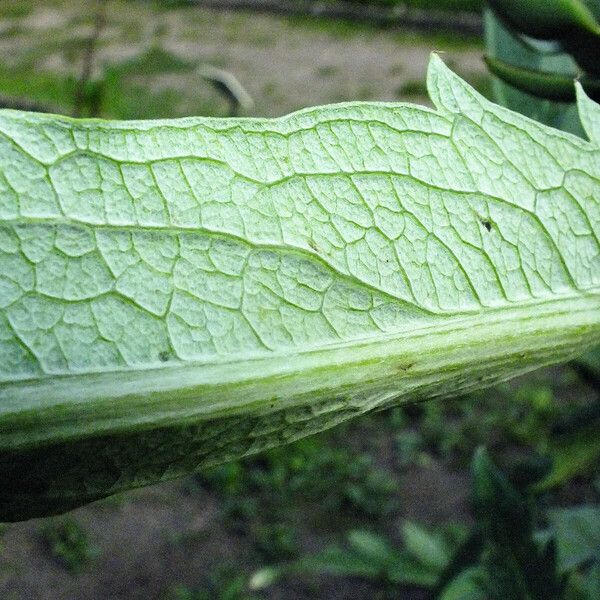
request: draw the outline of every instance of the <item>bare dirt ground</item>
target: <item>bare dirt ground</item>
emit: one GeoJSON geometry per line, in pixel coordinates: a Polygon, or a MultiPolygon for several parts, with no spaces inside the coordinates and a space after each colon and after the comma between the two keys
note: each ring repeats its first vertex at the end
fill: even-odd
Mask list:
{"type": "MultiPolygon", "coordinates": [[[[391,101],[424,95],[422,85],[431,51],[443,51],[448,63],[468,79],[480,79],[485,71],[481,58],[481,49],[458,34],[423,35],[404,31],[372,29],[362,25],[217,11],[188,7],[169,10],[155,10],[150,3],[112,0],[100,42],[96,62],[96,70],[134,58],[157,46],[188,62],[191,66],[207,64],[226,69],[236,76],[256,102],[251,114],[263,116],[279,115],[307,106],[350,100],[384,100],[391,101]]],[[[81,52],[76,47],[90,34],[89,3],[84,0],[63,0],[32,5],[31,12],[20,18],[0,18],[0,54],[7,65],[19,66],[24,63],[38,70],[61,73],[78,73],[81,52]]],[[[151,78],[150,83],[154,90],[166,87],[177,90],[181,101],[171,110],[183,115],[195,105],[190,99],[210,95],[206,82],[193,70],[183,73],[138,73],[139,78],[151,78]]]]}
{"type": "MultiPolygon", "coordinates": [[[[10,525],[0,539],[0,599],[12,600],[180,600],[172,591],[181,585],[195,590],[206,585],[207,575],[226,564],[247,577],[264,565],[252,550],[252,540],[242,532],[237,533],[224,525],[218,497],[206,491],[195,489],[190,479],[136,491],[73,511],[69,516],[85,530],[89,538],[92,561],[82,573],[69,573],[51,550],[44,529],[56,519],[42,519],[10,525]]],[[[385,527],[392,533],[405,518],[440,524],[450,518],[463,520],[467,518],[468,475],[445,467],[435,462],[426,467],[412,467],[400,476],[401,509],[385,527]]],[[[378,587],[354,578],[320,577],[316,582],[311,578],[297,576],[252,598],[274,600],[372,600],[380,597],[378,587]]],[[[300,520],[301,545],[304,552],[314,552],[333,542],[337,537],[334,531],[312,531],[300,520]]],[[[403,600],[416,600],[427,597],[417,590],[407,590],[403,600]]],[[[370,527],[369,520],[354,525],[370,527]]],[[[232,600],[245,600],[245,596],[231,596],[232,600]]],[[[381,454],[380,459],[391,460],[381,454]]]]}

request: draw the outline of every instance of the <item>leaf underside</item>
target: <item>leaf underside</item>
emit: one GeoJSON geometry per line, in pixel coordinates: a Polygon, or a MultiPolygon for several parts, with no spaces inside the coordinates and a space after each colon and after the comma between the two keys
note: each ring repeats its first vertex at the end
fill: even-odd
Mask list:
{"type": "Polygon", "coordinates": [[[0,520],[16,520],[60,511],[130,487],[150,483],[296,439],[367,411],[400,402],[453,395],[570,357],[600,341],[600,108],[578,88],[579,111],[590,142],[549,128],[486,101],[433,56],[427,81],[436,110],[404,104],[351,103],[310,109],[278,119],[189,119],[114,123],[0,110],[0,482],[0,520]]]}

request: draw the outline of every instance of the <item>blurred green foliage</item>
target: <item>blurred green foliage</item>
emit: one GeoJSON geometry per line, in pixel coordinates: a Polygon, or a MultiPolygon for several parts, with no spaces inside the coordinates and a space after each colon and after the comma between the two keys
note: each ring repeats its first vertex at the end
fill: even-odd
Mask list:
{"type": "MultiPolygon", "coordinates": [[[[168,87],[152,89],[147,80],[162,73],[188,73],[190,77],[197,77],[199,86],[206,85],[194,73],[195,66],[179,59],[168,52],[151,47],[148,52],[131,60],[106,68],[102,78],[87,83],[82,116],[96,116],[101,115],[111,118],[128,119],[165,117],[165,106],[175,111],[185,100],[178,90],[168,87]]],[[[42,107],[56,112],[72,113],[74,109],[75,94],[77,87],[77,78],[67,74],[63,75],[25,68],[21,65],[9,68],[0,64],[0,94],[19,103],[19,98],[29,98],[42,107]]],[[[224,114],[225,105],[215,94],[213,98],[205,96],[192,99],[189,107],[180,111],[192,114],[204,114],[215,115],[224,114]]]]}
{"type": "Polygon", "coordinates": [[[343,1],[352,3],[369,3],[374,5],[395,6],[407,6],[425,9],[456,11],[477,11],[482,10],[485,0],[343,0],[343,1]]]}
{"type": "Polygon", "coordinates": [[[478,448],[472,461],[472,508],[475,521],[469,532],[461,525],[446,525],[432,530],[412,522],[405,522],[401,529],[402,548],[398,549],[384,536],[361,530],[349,532],[345,545],[335,545],[292,562],[266,567],[256,572],[250,581],[251,588],[265,589],[280,579],[302,574],[345,576],[369,579],[379,583],[386,597],[398,598],[402,586],[420,587],[431,590],[432,598],[443,600],[596,600],[600,562],[600,505],[552,510],[548,514],[549,527],[540,528],[542,511],[532,492],[532,485],[545,471],[532,464],[521,464],[521,468],[512,472],[529,473],[529,477],[511,478],[497,467],[483,448],[478,448]]]}
{"type": "MultiPolygon", "coordinates": [[[[404,7],[404,6],[428,10],[457,11],[474,12],[482,10],[485,0],[311,0],[316,3],[329,2],[338,2],[363,5],[370,4],[375,6],[394,7],[404,7]]],[[[173,7],[202,2],[195,0],[153,0],[164,6],[173,7]]]]}
{"type": "Polygon", "coordinates": [[[368,453],[348,448],[347,444],[336,444],[348,429],[342,427],[328,434],[307,438],[285,447],[273,449],[258,456],[220,466],[196,476],[196,483],[220,496],[226,522],[231,529],[246,531],[251,522],[251,532],[262,555],[293,555],[295,550],[293,533],[284,523],[295,520],[293,513],[310,515],[304,525],[330,529],[345,519],[348,523],[354,518],[366,518],[383,521],[398,508],[398,483],[389,471],[375,465],[373,457],[368,453]]]}
{"type": "Polygon", "coordinates": [[[248,592],[246,577],[233,565],[224,565],[209,573],[209,581],[207,586],[202,588],[191,588],[181,585],[176,585],[166,592],[160,600],[259,600],[257,596],[248,592]]]}
{"type": "Polygon", "coordinates": [[[82,574],[99,552],[91,542],[85,529],[73,518],[66,517],[48,520],[40,532],[40,533],[51,555],[63,565],[67,571],[74,575],[82,574]]]}
{"type": "Polygon", "coordinates": [[[565,0],[550,2],[546,0],[490,0],[491,10],[486,11],[485,26],[488,66],[497,78],[494,84],[495,100],[499,103],[549,125],[583,136],[575,103],[575,91],[574,80],[578,78],[590,96],[597,98],[600,93],[600,83],[597,57],[600,50],[600,0],[565,0]]]}

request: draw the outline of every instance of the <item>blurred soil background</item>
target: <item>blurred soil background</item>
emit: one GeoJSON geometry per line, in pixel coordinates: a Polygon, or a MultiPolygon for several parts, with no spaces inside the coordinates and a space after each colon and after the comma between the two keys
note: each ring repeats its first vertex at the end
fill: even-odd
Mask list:
{"type": "MultiPolygon", "coordinates": [[[[55,518],[0,526],[0,599],[5,600],[292,600],[296,599],[363,600],[392,597],[384,582],[328,576],[292,576],[259,593],[247,590],[246,581],[260,567],[296,558],[345,540],[348,531],[362,528],[382,535],[400,547],[400,528],[408,519],[433,527],[470,524],[468,463],[475,448],[484,442],[499,458],[546,449],[551,423],[573,406],[590,401],[594,391],[569,367],[544,370],[491,390],[451,401],[421,404],[371,415],[301,442],[177,481],[127,493],[55,518]]],[[[110,0],[97,37],[85,90],[87,105],[78,107],[82,72],[94,33],[96,3],[79,0],[2,0],[0,7],[0,103],[9,106],[26,106],[67,114],[92,110],[104,118],[151,118],[193,115],[223,116],[231,112],[228,100],[200,74],[206,65],[233,73],[255,102],[243,116],[277,116],[311,105],[357,100],[428,102],[424,82],[430,51],[444,51],[447,64],[487,95],[490,83],[483,64],[481,39],[452,29],[419,30],[319,17],[216,9],[176,2],[110,0]]],[[[546,501],[555,505],[599,500],[597,472],[551,494],[546,501]]],[[[411,600],[428,598],[421,590],[406,588],[402,597],[411,600]]]]}
{"type": "MultiPolygon", "coordinates": [[[[277,116],[308,106],[352,100],[426,100],[424,77],[431,50],[445,51],[447,63],[471,81],[485,87],[487,76],[481,58],[481,40],[454,31],[425,33],[396,28],[381,28],[362,23],[321,18],[207,9],[183,3],[110,0],[107,4],[104,21],[94,54],[92,80],[104,80],[103,98],[99,112],[104,117],[129,119],[200,115],[221,116],[227,114],[229,104],[199,73],[207,65],[231,72],[254,99],[254,107],[246,115],[277,116]]],[[[76,86],[94,25],[93,12],[98,0],[64,0],[37,2],[30,0],[2,0],[0,7],[0,102],[25,97],[42,107],[61,112],[72,112],[76,86]]]]}

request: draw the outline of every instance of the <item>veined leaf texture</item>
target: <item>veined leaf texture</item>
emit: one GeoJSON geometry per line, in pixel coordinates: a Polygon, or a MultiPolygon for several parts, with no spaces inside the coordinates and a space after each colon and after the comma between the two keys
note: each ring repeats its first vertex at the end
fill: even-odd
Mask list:
{"type": "Polygon", "coordinates": [[[590,141],[554,130],[486,101],[433,56],[427,81],[435,110],[406,104],[350,103],[309,109],[278,119],[209,119],[117,122],[0,111],[0,479],[0,519],[14,520],[62,510],[127,488],[167,478],[302,437],[363,412],[401,402],[453,395],[569,358],[600,341],[600,107],[578,90],[580,116],[590,141]]]}

